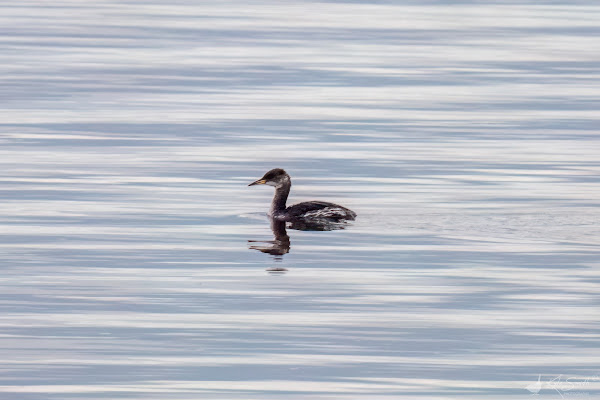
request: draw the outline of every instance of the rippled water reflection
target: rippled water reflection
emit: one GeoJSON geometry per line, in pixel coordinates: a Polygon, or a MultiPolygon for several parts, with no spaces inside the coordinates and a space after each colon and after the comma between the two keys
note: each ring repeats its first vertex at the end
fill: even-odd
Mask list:
{"type": "Polygon", "coordinates": [[[600,393],[598,295],[600,291],[599,244],[599,8],[593,1],[493,4],[313,2],[285,3],[183,2],[5,2],[0,6],[3,88],[0,131],[2,262],[0,397],[9,399],[271,399],[526,398],[540,376],[539,396],[596,396],[600,393]],[[357,221],[346,229],[323,232],[271,227],[265,215],[272,192],[248,190],[246,184],[274,166],[287,169],[294,181],[290,203],[315,199],[340,203],[358,212],[357,221]]]}

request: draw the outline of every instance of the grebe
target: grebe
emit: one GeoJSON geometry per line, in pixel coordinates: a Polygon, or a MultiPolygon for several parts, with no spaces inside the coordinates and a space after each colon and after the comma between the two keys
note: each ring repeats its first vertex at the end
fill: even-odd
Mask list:
{"type": "Polygon", "coordinates": [[[275,194],[271,204],[269,216],[277,220],[284,221],[321,221],[342,222],[348,220],[354,220],[356,216],[355,212],[339,205],[327,202],[317,201],[302,202],[288,207],[286,207],[286,203],[291,187],[291,179],[284,169],[277,168],[269,171],[261,178],[250,184],[248,186],[263,184],[275,187],[275,194]]]}

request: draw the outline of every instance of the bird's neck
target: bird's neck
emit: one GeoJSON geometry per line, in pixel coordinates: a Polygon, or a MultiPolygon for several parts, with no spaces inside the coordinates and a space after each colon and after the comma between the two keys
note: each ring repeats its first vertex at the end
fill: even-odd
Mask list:
{"type": "Polygon", "coordinates": [[[288,180],[279,186],[276,187],[275,194],[271,206],[271,215],[279,211],[284,211],[286,208],[286,203],[291,187],[291,182],[288,178],[288,180]]]}

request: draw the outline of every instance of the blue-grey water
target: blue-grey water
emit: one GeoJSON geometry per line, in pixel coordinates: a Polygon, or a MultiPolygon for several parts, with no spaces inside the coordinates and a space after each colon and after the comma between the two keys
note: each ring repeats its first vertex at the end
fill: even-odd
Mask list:
{"type": "Polygon", "coordinates": [[[600,390],[600,5],[595,1],[502,2],[390,1],[257,2],[137,1],[14,1],[0,4],[0,225],[1,229],[0,322],[0,396],[1,400],[126,399],[526,399],[539,391],[540,398],[597,398],[600,390]],[[247,185],[275,166],[285,168],[293,178],[291,202],[317,199],[339,203],[358,212],[357,222],[340,231],[320,232],[288,229],[290,252],[278,257],[252,249],[274,239],[266,215],[273,188],[247,185]]]}

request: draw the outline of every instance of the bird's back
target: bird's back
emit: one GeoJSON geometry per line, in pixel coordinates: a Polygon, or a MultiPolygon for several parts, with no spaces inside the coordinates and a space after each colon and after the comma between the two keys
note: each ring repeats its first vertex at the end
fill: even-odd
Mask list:
{"type": "Polygon", "coordinates": [[[310,201],[296,204],[289,207],[284,211],[288,219],[325,219],[334,221],[347,220],[354,220],[356,216],[355,212],[339,205],[333,203],[318,201],[310,201]]]}

